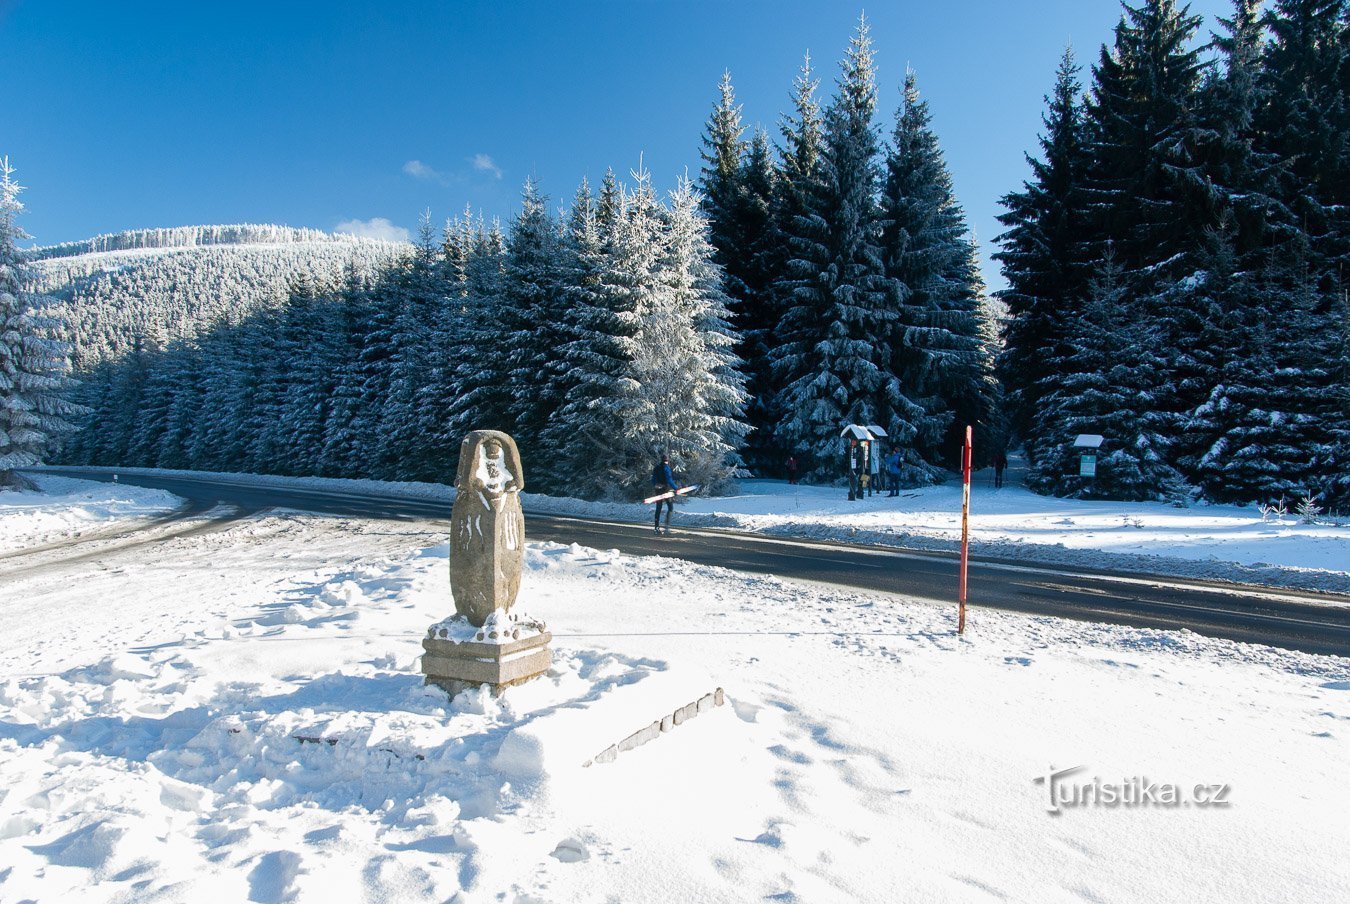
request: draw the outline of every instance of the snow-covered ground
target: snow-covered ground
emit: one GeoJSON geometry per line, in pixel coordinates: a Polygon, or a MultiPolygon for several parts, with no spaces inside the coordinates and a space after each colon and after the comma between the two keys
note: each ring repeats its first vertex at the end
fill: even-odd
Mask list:
{"type": "Polygon", "coordinates": [[[965,640],[953,636],[951,610],[896,598],[835,591],[682,563],[551,544],[531,544],[519,605],[554,631],[552,672],[497,699],[473,691],[451,701],[420,683],[417,659],[424,629],[450,612],[446,545],[432,525],[273,514],[239,522],[219,532],[124,550],[69,574],[15,575],[0,588],[0,619],[18,607],[49,614],[8,632],[0,666],[0,901],[821,901],[1329,901],[1350,899],[1350,785],[1350,661],[1153,631],[973,610],[965,640]],[[645,713],[632,730],[719,685],[729,701],[611,763],[582,768],[582,754],[618,741],[616,714],[645,713]],[[1150,806],[1048,806],[1045,772],[1079,766],[1060,787],[1153,787],[1150,806]],[[1184,804],[1164,806],[1162,785],[1177,785],[1184,804]],[[1196,788],[1229,801],[1226,806],[1198,806],[1196,788]]]}
{"type": "MultiPolygon", "coordinates": [[[[1067,500],[1041,496],[1012,483],[995,491],[986,471],[973,482],[970,528],[973,555],[1045,563],[1214,579],[1350,593],[1350,521],[1321,517],[1317,523],[1303,523],[1295,514],[1266,518],[1254,507],[1201,504],[1181,508],[1165,504],[1067,500]]],[[[678,524],[737,528],[779,535],[931,549],[958,549],[961,529],[961,486],[957,483],[904,491],[897,499],[879,495],[851,502],[843,488],[786,484],[783,480],[742,480],[735,496],[683,498],[675,516],[678,524]]],[[[281,477],[240,474],[209,476],[250,483],[452,500],[454,490],[439,484],[281,477]]],[[[579,515],[638,522],[651,519],[650,505],[601,503],[527,493],[521,497],[528,512],[579,515]]],[[[148,471],[152,473],[201,476],[200,472],[148,471]]]]}
{"type": "Polygon", "coordinates": [[[149,518],[170,512],[181,501],[166,492],[127,485],[114,485],[75,480],[55,475],[44,475],[39,478],[42,492],[0,492],[0,553],[11,551],[80,536],[129,518],[149,518]]]}

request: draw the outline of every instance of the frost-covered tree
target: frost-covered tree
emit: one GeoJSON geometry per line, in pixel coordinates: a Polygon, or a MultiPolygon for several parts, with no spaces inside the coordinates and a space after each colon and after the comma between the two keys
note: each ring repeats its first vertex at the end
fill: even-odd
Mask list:
{"type": "Polygon", "coordinates": [[[729,300],[723,289],[723,275],[715,260],[715,251],[708,238],[708,223],[700,213],[700,198],[686,179],[671,194],[665,231],[664,254],[660,264],[667,304],[664,310],[654,310],[638,322],[647,339],[645,349],[654,351],[658,366],[664,365],[665,392],[652,393],[661,383],[649,380],[643,391],[658,413],[663,401],[666,412],[655,419],[665,424],[661,447],[678,463],[686,479],[706,487],[709,492],[720,492],[740,468],[739,452],[749,428],[742,418],[747,398],[741,360],[736,354],[737,336],[729,321],[729,300]]]}
{"type": "Polygon", "coordinates": [[[80,412],[64,396],[69,386],[67,346],[59,339],[56,323],[38,312],[40,301],[34,290],[35,276],[17,242],[28,237],[16,221],[24,207],[18,198],[21,188],[14,180],[8,157],[0,158],[0,488],[26,485],[15,470],[41,463],[52,452],[62,436],[71,431],[69,418],[80,412]]]}
{"type": "Polygon", "coordinates": [[[768,453],[757,454],[767,444],[772,423],[771,384],[768,362],[769,334],[777,318],[772,296],[777,240],[772,214],[775,168],[768,135],[759,128],[747,142],[740,107],[736,103],[729,73],[724,73],[719,89],[719,99],[704,129],[702,156],[704,163],[700,181],[704,210],[708,218],[710,239],[723,274],[729,302],[729,319],[738,337],[736,352],[747,368],[751,395],[749,415],[756,432],[753,441],[759,466],[767,465],[768,453]]]}

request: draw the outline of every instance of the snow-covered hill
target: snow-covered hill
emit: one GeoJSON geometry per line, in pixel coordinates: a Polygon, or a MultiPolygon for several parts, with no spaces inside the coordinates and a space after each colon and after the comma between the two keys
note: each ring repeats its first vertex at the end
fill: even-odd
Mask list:
{"type": "Polygon", "coordinates": [[[33,253],[44,291],[54,299],[50,311],[67,324],[77,370],[121,356],[139,340],[159,344],[190,337],[222,320],[238,320],[258,310],[281,303],[291,285],[302,278],[321,284],[341,281],[352,271],[366,275],[408,250],[405,244],[275,225],[194,226],[129,231],[38,249],[33,253]]]}

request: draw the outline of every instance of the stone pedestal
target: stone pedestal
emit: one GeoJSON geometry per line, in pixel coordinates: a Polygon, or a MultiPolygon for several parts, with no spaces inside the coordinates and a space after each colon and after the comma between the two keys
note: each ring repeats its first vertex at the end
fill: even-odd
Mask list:
{"type": "Polygon", "coordinates": [[[491,686],[495,692],[502,688],[521,683],[546,671],[552,665],[548,645],[552,633],[545,632],[499,644],[426,637],[423,641],[425,653],[421,661],[426,684],[434,684],[444,689],[452,696],[465,689],[485,684],[491,686]]]}

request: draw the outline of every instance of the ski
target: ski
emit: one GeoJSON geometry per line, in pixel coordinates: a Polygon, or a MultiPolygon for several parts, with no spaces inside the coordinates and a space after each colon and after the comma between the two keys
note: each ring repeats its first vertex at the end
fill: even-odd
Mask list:
{"type": "Polygon", "coordinates": [[[701,485],[691,485],[649,497],[643,500],[643,504],[650,504],[661,500],[670,499],[676,496],[682,496],[697,491],[701,485]]]}

